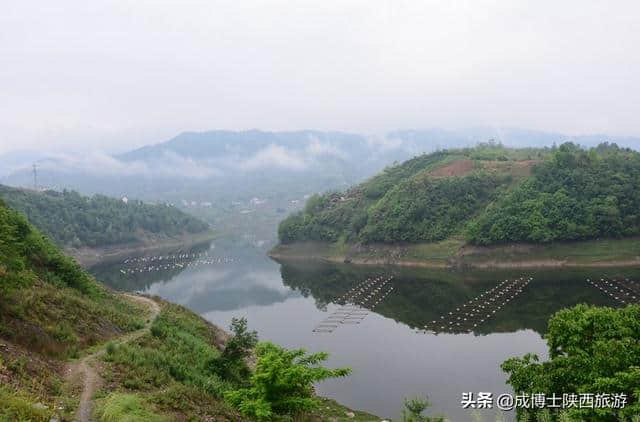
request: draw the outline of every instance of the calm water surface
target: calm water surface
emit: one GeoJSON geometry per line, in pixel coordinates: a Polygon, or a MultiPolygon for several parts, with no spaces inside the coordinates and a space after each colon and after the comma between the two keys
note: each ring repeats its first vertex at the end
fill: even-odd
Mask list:
{"type": "MultiPolygon", "coordinates": [[[[308,263],[279,263],[267,258],[262,250],[235,246],[202,245],[190,249],[164,252],[162,262],[153,256],[139,256],[134,261],[103,264],[90,269],[98,279],[115,288],[157,295],[190,308],[215,324],[226,328],[233,317],[246,317],[251,328],[257,330],[262,340],[269,340],[290,348],[302,347],[310,351],[329,351],[328,367],[348,366],[354,370],[348,378],[324,382],[317,386],[318,393],[338,400],[347,406],[390,418],[398,418],[404,397],[427,394],[432,402],[430,413],[444,413],[453,421],[471,420],[472,414],[460,406],[461,393],[467,391],[511,392],[499,367],[506,358],[532,352],[546,358],[546,347],[543,336],[549,316],[559,309],[579,303],[616,306],[620,303],[587,283],[586,278],[617,277],[639,278],[638,271],[624,269],[486,272],[441,271],[308,263]],[[348,324],[329,322],[344,315],[343,300],[361,301],[369,295],[368,301],[348,324]],[[464,310],[478,302],[487,303],[482,311],[491,316],[470,317],[466,323],[464,310]],[[318,327],[327,332],[313,332],[318,327]]],[[[495,416],[484,414],[485,420],[494,420],[495,416]]],[[[513,415],[503,414],[507,421],[513,415]]]]}

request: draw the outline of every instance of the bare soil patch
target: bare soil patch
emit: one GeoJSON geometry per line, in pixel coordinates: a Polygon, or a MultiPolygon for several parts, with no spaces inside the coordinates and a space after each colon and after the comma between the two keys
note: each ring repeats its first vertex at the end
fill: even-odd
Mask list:
{"type": "Polygon", "coordinates": [[[431,171],[429,175],[433,177],[446,177],[459,176],[464,175],[472,171],[474,167],[474,161],[467,159],[463,159],[454,161],[442,167],[437,168],[431,171]]]}

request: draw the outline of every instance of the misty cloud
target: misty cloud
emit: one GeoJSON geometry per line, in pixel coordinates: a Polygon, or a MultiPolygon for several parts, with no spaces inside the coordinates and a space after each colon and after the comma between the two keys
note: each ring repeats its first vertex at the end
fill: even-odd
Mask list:
{"type": "Polygon", "coordinates": [[[276,168],[292,170],[304,170],[308,165],[304,158],[295,152],[291,151],[284,147],[279,145],[272,144],[267,147],[262,149],[246,160],[239,163],[239,168],[243,170],[256,170],[268,168],[276,168]]]}
{"type": "Polygon", "coordinates": [[[221,174],[217,169],[189,158],[182,157],[176,154],[166,151],[161,159],[152,162],[130,161],[125,162],[117,159],[110,155],[100,151],[95,151],[90,153],[80,155],[53,153],[46,158],[38,161],[38,168],[42,170],[51,170],[62,173],[81,173],[104,176],[132,176],[169,178],[176,177],[190,179],[204,179],[221,174]]]}
{"type": "Polygon", "coordinates": [[[344,160],[348,159],[348,155],[338,147],[332,144],[318,140],[317,138],[313,138],[308,146],[307,145],[306,152],[311,156],[332,156],[344,160]]]}

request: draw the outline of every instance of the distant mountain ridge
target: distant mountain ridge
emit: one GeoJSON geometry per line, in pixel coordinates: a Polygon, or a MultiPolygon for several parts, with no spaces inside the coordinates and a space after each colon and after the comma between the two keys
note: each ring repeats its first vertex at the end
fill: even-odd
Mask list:
{"type": "Polygon", "coordinates": [[[12,186],[52,188],[56,190],[73,189],[85,194],[103,194],[116,197],[125,196],[173,203],[178,206],[185,201],[210,203],[219,208],[235,202],[246,202],[254,198],[267,199],[275,208],[286,209],[290,201],[300,201],[309,193],[343,190],[372,176],[387,166],[439,149],[469,147],[492,139],[505,145],[516,147],[543,147],[570,141],[587,146],[594,146],[604,141],[614,141],[623,147],[640,148],[640,138],[598,135],[588,136],[573,136],[521,129],[481,128],[448,130],[444,129],[397,130],[378,137],[346,132],[310,130],[290,131],[265,131],[256,129],[243,131],[216,130],[200,132],[184,132],[167,141],[134,149],[125,153],[110,155],[97,152],[86,155],[59,154],[48,158],[37,155],[37,180],[34,180],[33,169],[28,154],[10,155],[0,156],[0,167],[15,169],[0,177],[0,182],[12,186]]]}
{"type": "Polygon", "coordinates": [[[141,160],[153,158],[161,158],[164,152],[171,152],[186,157],[201,159],[217,157],[228,154],[235,155],[250,154],[273,145],[299,150],[303,150],[311,142],[325,142],[340,148],[344,148],[348,154],[358,151],[367,145],[365,138],[359,135],[342,132],[325,132],[313,130],[308,130],[288,132],[271,132],[254,129],[246,131],[236,131],[216,130],[201,132],[184,132],[166,142],[145,146],[131,151],[116,155],[115,157],[126,161],[141,160]]]}

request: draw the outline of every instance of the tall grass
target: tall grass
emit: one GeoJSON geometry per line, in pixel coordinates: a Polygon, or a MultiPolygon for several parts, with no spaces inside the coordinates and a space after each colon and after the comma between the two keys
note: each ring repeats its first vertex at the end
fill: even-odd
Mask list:
{"type": "Polygon", "coordinates": [[[100,421],[105,422],[164,422],[169,420],[165,417],[154,412],[148,403],[141,398],[133,394],[112,393],[107,397],[103,406],[98,412],[100,421]]]}
{"type": "Polygon", "coordinates": [[[33,422],[48,421],[52,415],[52,411],[38,403],[35,399],[14,392],[5,386],[0,386],[0,422],[33,421],[33,422]]]}

